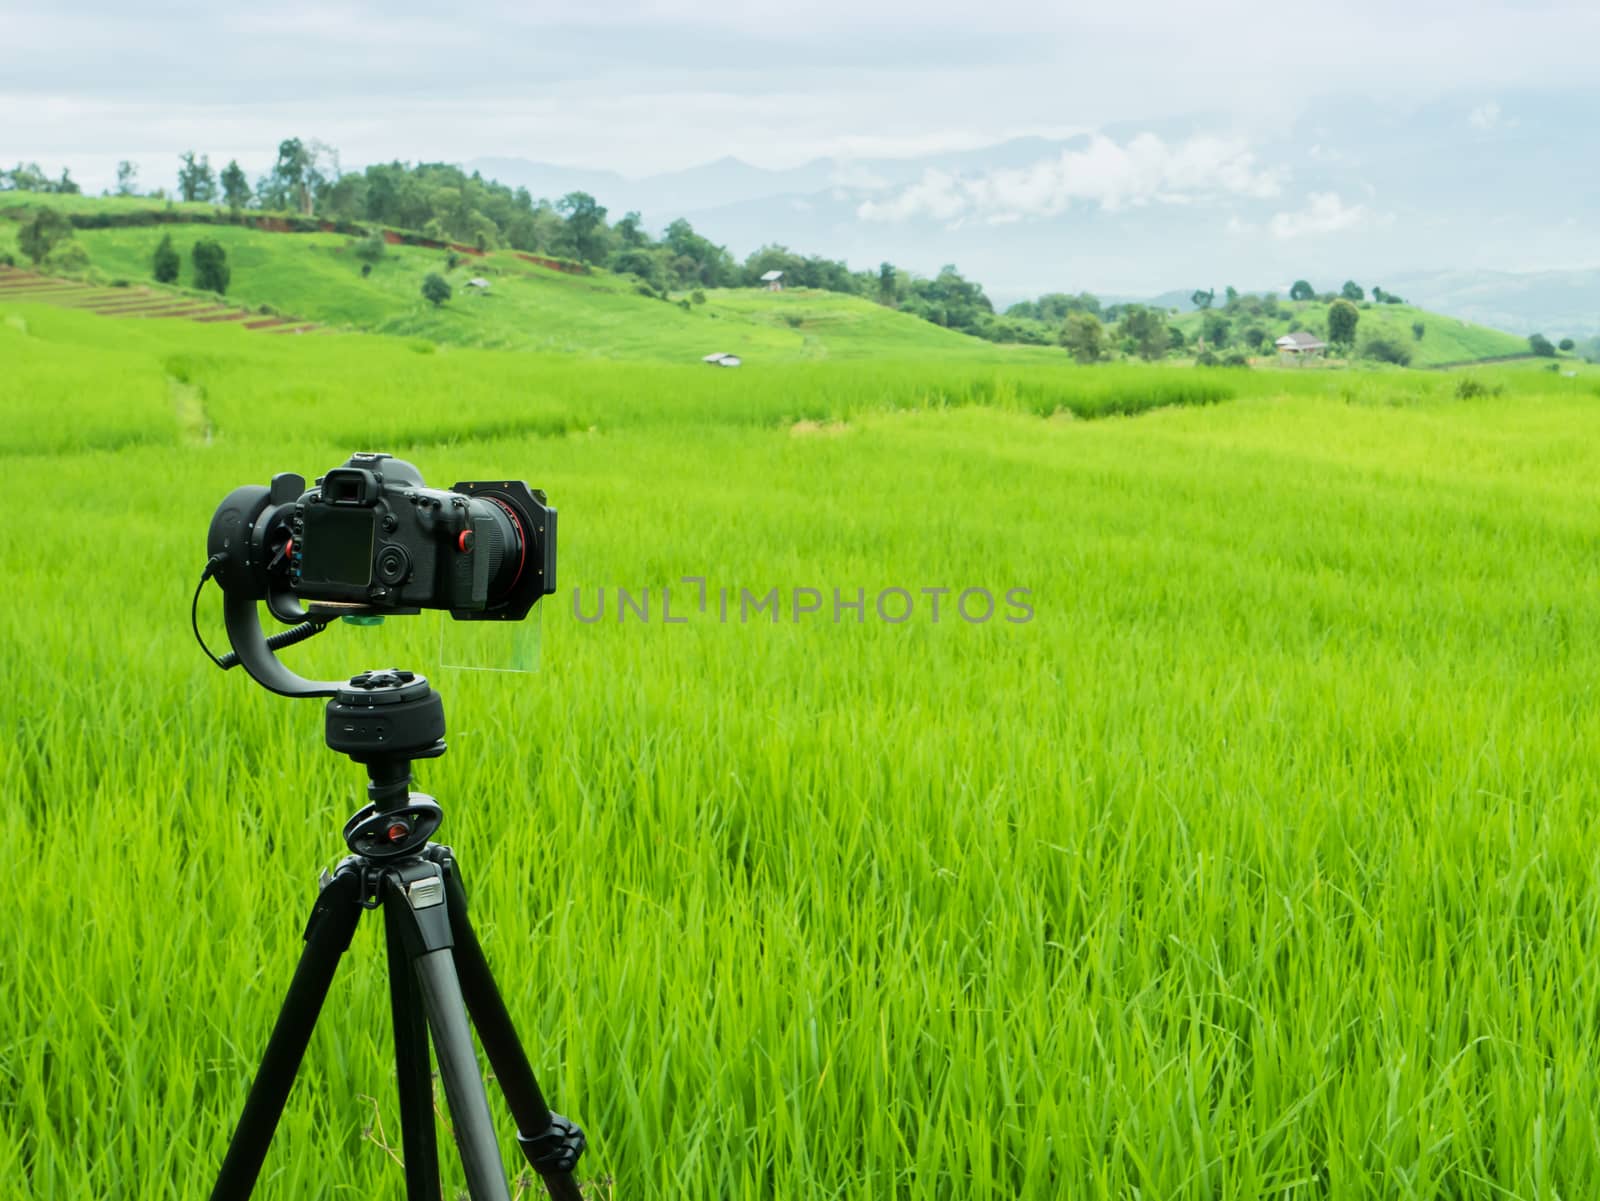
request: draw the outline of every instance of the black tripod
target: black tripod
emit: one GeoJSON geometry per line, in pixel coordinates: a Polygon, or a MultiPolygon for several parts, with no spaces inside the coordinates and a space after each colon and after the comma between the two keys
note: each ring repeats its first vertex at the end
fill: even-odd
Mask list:
{"type": "MultiPolygon", "coordinates": [[[[555,1201],[581,1201],[572,1171],[586,1143],[581,1129],[547,1107],[467,915],[465,891],[451,849],[427,841],[444,816],[432,798],[409,791],[412,761],[444,753],[443,701],[424,679],[400,670],[358,674],[336,690],[327,707],[326,744],[367,767],[369,803],[346,823],[343,834],[351,852],[331,875],[325,874],[304,934],[305,946],[212,1193],[212,1201],[241,1201],[250,1196],[341,956],[349,946],[362,911],[381,907],[384,913],[408,1201],[441,1201],[429,1050],[430,1031],[472,1201],[511,1201],[468,1025],[469,1013],[518,1127],[518,1143],[555,1201]]],[[[266,669],[257,652],[242,655],[258,680],[266,669]]]]}

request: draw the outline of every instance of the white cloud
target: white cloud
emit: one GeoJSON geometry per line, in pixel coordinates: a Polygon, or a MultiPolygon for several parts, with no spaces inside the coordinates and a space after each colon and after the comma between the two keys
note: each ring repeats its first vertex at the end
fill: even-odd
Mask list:
{"type": "Polygon", "coordinates": [[[998,169],[970,176],[929,169],[920,180],[891,197],[865,201],[856,212],[865,220],[902,221],[920,217],[949,222],[974,218],[991,224],[1059,215],[1075,203],[1093,204],[1109,212],[1152,203],[1182,204],[1222,196],[1272,199],[1280,193],[1284,171],[1262,167],[1245,144],[1237,139],[1200,136],[1172,145],[1147,132],[1121,144],[1097,134],[1084,145],[1021,168],[998,169]]]}
{"type": "Polygon", "coordinates": [[[965,185],[959,177],[936,169],[927,169],[919,181],[905,188],[897,196],[885,201],[867,201],[858,206],[857,215],[866,220],[902,221],[924,215],[938,221],[951,222],[964,216],[970,208],[970,201],[965,185]]]}
{"type": "Polygon", "coordinates": [[[1388,223],[1389,217],[1376,215],[1363,204],[1346,205],[1337,193],[1311,193],[1306,207],[1294,212],[1278,212],[1269,220],[1268,229],[1275,238],[1288,239],[1344,232],[1388,223]]]}

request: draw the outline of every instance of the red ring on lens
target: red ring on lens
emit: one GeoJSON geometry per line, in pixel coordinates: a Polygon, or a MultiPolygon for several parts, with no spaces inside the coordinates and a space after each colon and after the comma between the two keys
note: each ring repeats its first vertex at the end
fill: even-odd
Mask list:
{"type": "Polygon", "coordinates": [[[506,501],[498,496],[491,495],[485,498],[499,505],[509,516],[517,532],[519,543],[519,560],[515,575],[512,580],[501,593],[502,597],[513,589],[519,581],[526,563],[527,536],[516,509],[506,501]]]}

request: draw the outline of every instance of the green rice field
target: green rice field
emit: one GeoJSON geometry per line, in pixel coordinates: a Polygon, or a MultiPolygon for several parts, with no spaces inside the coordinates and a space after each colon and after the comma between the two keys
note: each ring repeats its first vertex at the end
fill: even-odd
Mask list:
{"type": "MultiPolygon", "coordinates": [[[[397,664],[426,672],[445,696],[451,751],[417,770],[461,859],[479,930],[551,1102],[591,1136],[579,1174],[593,1198],[1573,1199],[1600,1193],[1600,374],[1483,368],[1484,395],[1463,398],[1460,373],[1212,371],[899,355],[749,364],[739,371],[466,348],[349,333],[293,337],[0,304],[0,579],[0,779],[11,913],[0,946],[0,1196],[70,1201],[206,1197],[291,971],[319,872],[342,856],[339,826],[364,801],[362,770],[323,748],[320,705],[276,697],[204,660],[187,626],[211,513],[230,488],[291,470],[314,476],[364,448],[413,460],[433,484],[505,474],[546,489],[561,513],[560,591],[540,605],[541,667],[529,676],[442,669],[437,614],[333,631],[284,657],[313,677],[397,664]],[[965,620],[959,592],[1025,590],[1032,620],[965,620]],[[718,618],[721,590],[780,595],[781,610],[718,618]],[[883,621],[876,603],[897,588],[914,601],[907,621],[883,621]],[[616,606],[616,589],[653,596],[649,621],[616,606]],[[705,578],[712,605],[690,606],[683,576],[705,578]],[[795,589],[816,589],[822,612],[794,614],[795,589]],[[661,621],[662,589],[687,621],[661,621]]],[[[403,1196],[381,934],[367,921],[345,959],[255,1196],[310,1201],[403,1196]]],[[[490,1091],[517,1195],[533,1198],[497,1094],[490,1091]]],[[[201,628],[222,641],[215,591],[207,590],[201,628]]],[[[453,1150],[445,1150],[447,1198],[464,1194],[453,1150]]]]}

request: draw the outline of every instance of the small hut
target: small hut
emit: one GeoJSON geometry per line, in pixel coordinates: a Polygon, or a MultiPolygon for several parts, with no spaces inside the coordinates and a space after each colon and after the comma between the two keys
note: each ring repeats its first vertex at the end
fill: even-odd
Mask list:
{"type": "Polygon", "coordinates": [[[1321,356],[1327,350],[1327,344],[1306,331],[1296,331],[1279,338],[1274,343],[1281,361],[1301,363],[1307,359],[1321,356]]]}
{"type": "Polygon", "coordinates": [[[777,292],[783,289],[782,281],[784,272],[780,270],[770,270],[760,277],[761,282],[766,285],[767,290],[777,292]]]}

